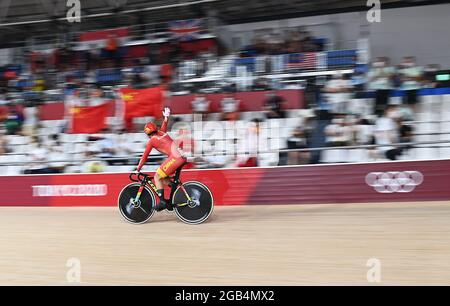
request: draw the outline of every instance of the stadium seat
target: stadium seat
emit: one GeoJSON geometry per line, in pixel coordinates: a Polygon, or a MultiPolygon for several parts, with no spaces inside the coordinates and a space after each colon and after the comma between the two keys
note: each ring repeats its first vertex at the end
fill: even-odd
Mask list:
{"type": "Polygon", "coordinates": [[[19,175],[23,173],[23,167],[21,166],[6,166],[4,170],[0,172],[0,176],[10,176],[19,175]]]}
{"type": "Polygon", "coordinates": [[[295,128],[301,125],[303,121],[302,118],[296,117],[292,118],[286,118],[286,126],[290,128],[295,128]]]}
{"type": "Polygon", "coordinates": [[[274,138],[269,140],[269,150],[278,150],[286,148],[286,141],[282,138],[274,138]]]}
{"type": "Polygon", "coordinates": [[[70,166],[66,167],[64,172],[67,173],[81,173],[82,171],[82,167],[79,165],[72,165],[74,166],[70,166]]]}
{"type": "Polygon", "coordinates": [[[0,164],[4,164],[11,163],[13,159],[12,155],[0,155],[0,164]]]}
{"type": "Polygon", "coordinates": [[[86,142],[89,136],[90,135],[84,134],[74,134],[74,141],[77,142],[86,142]]]}
{"type": "Polygon", "coordinates": [[[84,134],[62,134],[61,142],[83,142],[87,141],[88,135],[84,134]]]}
{"type": "MultiPolygon", "coordinates": [[[[441,98],[442,105],[441,103],[442,110],[442,113],[450,113],[450,95],[443,95],[441,98]]],[[[450,117],[446,117],[447,119],[450,117]]]]}
{"type": "Polygon", "coordinates": [[[430,148],[420,147],[414,149],[414,158],[420,160],[427,160],[439,158],[439,151],[434,148],[430,148]]]}
{"type": "Polygon", "coordinates": [[[12,146],[13,152],[13,153],[20,154],[27,154],[29,153],[28,148],[28,144],[23,144],[19,145],[16,145],[12,146]]]}
{"type": "Polygon", "coordinates": [[[348,157],[347,161],[350,162],[356,163],[361,162],[368,162],[370,159],[369,154],[367,149],[354,149],[352,150],[348,150],[347,157],[348,155],[348,157]]]}
{"type": "Polygon", "coordinates": [[[182,120],[180,121],[188,122],[192,122],[193,120],[193,115],[191,114],[184,114],[182,115],[177,115],[177,117],[178,117],[182,120]]]}
{"type": "Polygon", "coordinates": [[[337,163],[346,162],[348,159],[348,154],[347,150],[343,149],[334,149],[332,150],[324,150],[322,153],[322,162],[325,163],[337,163]]]}
{"type": "Polygon", "coordinates": [[[430,122],[421,122],[416,124],[416,129],[415,133],[422,134],[438,133],[440,131],[439,124],[440,123],[430,122]]]}
{"type": "Polygon", "coordinates": [[[287,110],[286,113],[288,118],[297,118],[301,117],[301,113],[299,109],[296,109],[292,110],[287,110]]]}
{"type": "Polygon", "coordinates": [[[81,143],[75,143],[74,148],[73,146],[73,151],[71,152],[76,153],[81,153],[86,152],[88,147],[86,143],[85,143],[79,142],[81,143]]]}
{"type": "Polygon", "coordinates": [[[425,121],[423,122],[429,121],[436,120],[435,116],[432,112],[428,111],[424,112],[424,111],[420,112],[417,112],[415,117],[417,121],[425,121]]]}
{"type": "Polygon", "coordinates": [[[31,141],[30,137],[26,136],[19,136],[13,135],[15,136],[9,136],[8,138],[8,142],[11,146],[15,146],[27,144],[31,141]]]}
{"type": "Polygon", "coordinates": [[[104,172],[111,172],[124,173],[128,173],[132,171],[134,167],[135,166],[126,165],[128,166],[109,166],[105,169],[106,171],[104,172]]]}

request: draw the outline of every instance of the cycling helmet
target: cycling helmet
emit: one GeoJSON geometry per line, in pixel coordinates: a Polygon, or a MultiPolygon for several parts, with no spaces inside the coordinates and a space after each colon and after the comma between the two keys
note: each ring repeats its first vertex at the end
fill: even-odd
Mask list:
{"type": "Polygon", "coordinates": [[[144,128],[144,132],[148,135],[149,135],[158,131],[157,126],[152,122],[150,122],[146,124],[144,128]]]}

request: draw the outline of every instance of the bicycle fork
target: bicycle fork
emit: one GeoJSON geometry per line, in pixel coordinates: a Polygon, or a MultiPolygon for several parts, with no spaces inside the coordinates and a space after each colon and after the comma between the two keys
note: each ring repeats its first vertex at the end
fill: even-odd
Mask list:
{"type": "Polygon", "coordinates": [[[134,198],[135,203],[138,202],[143,190],[144,190],[146,184],[150,185],[150,186],[157,194],[157,189],[155,185],[150,181],[146,181],[145,183],[142,183],[139,189],[135,199],[134,198]]]}
{"type": "Polygon", "coordinates": [[[144,190],[144,186],[146,185],[141,185],[136,196],[134,200],[134,203],[138,203],[138,202],[143,190],[144,190]]]}

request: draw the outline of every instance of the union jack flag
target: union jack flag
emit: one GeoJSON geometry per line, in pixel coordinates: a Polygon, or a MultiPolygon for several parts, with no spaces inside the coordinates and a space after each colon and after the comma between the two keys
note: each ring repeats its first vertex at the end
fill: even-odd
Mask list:
{"type": "Polygon", "coordinates": [[[198,19],[190,19],[186,20],[182,20],[174,21],[169,22],[169,29],[173,36],[181,41],[187,41],[196,40],[201,30],[201,21],[198,19]]]}
{"type": "Polygon", "coordinates": [[[317,65],[317,53],[311,52],[307,53],[289,54],[289,58],[286,64],[286,68],[289,69],[315,69],[317,65]]]}

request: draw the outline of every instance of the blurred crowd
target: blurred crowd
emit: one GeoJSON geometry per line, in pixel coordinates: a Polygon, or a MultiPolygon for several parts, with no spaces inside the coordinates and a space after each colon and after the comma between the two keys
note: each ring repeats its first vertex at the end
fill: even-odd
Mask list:
{"type": "Polygon", "coordinates": [[[356,73],[350,78],[338,73],[325,84],[323,91],[326,96],[326,103],[333,117],[326,129],[327,140],[328,146],[369,145],[387,145],[371,151],[372,155],[378,154],[379,157],[396,160],[409,149],[409,146],[392,146],[392,144],[413,142],[413,125],[409,123],[415,120],[417,111],[417,106],[420,101],[419,90],[425,88],[432,88],[436,86],[435,72],[439,70],[438,65],[428,65],[424,67],[418,65],[415,57],[406,55],[398,65],[392,65],[388,57],[380,57],[375,60],[364,74],[360,72],[356,73]],[[402,93],[400,100],[393,103],[391,96],[394,90],[402,93]],[[373,103],[369,104],[366,98],[368,91],[373,93],[373,103]],[[362,124],[364,128],[359,137],[355,137],[355,132],[361,129],[354,127],[362,124]]]}
{"type": "MultiPolygon", "coordinates": [[[[193,114],[201,117],[203,121],[247,122],[244,138],[247,154],[233,156],[218,153],[221,149],[217,141],[211,141],[191,165],[204,168],[210,167],[307,164],[321,162],[320,153],[309,152],[308,149],[326,146],[335,147],[376,144],[380,147],[370,150],[370,158],[396,160],[409,150],[414,133],[413,124],[419,101],[418,91],[423,88],[432,88],[436,86],[434,74],[440,68],[436,65],[419,66],[414,56],[408,56],[395,66],[387,57],[376,58],[370,65],[357,65],[354,73],[344,74],[337,72],[328,78],[324,84],[317,86],[317,94],[313,101],[305,101],[310,111],[308,116],[299,116],[298,124],[292,127],[290,134],[282,138],[284,142],[276,148],[288,150],[275,153],[258,153],[261,146],[261,125],[272,120],[295,118],[296,113],[287,111],[284,98],[278,94],[279,82],[275,87],[272,79],[258,78],[251,86],[252,90],[268,90],[265,101],[254,101],[264,105],[258,115],[254,113],[254,118],[243,117],[242,103],[236,97],[236,84],[230,83],[221,89],[225,93],[220,105],[220,112],[212,113],[206,87],[196,91],[195,96],[191,102],[193,114]],[[404,92],[400,102],[392,103],[391,94],[395,89],[404,92]],[[396,147],[397,142],[406,144],[396,147]]],[[[49,135],[39,135],[43,116],[42,106],[53,89],[60,89],[64,94],[52,98],[65,101],[66,111],[74,106],[94,106],[115,98],[109,85],[136,88],[145,88],[170,82],[175,70],[184,69],[190,77],[202,76],[217,59],[222,52],[216,44],[198,52],[184,52],[177,41],[173,40],[166,45],[163,52],[150,48],[145,57],[131,58],[121,46],[118,38],[111,34],[103,48],[92,47],[85,51],[75,51],[68,47],[57,48],[50,54],[35,52],[26,53],[28,69],[17,67],[3,67],[0,72],[0,155],[14,153],[13,145],[9,144],[6,135],[23,135],[31,138],[25,153],[28,159],[33,162],[26,173],[46,173],[63,172],[70,164],[66,144],[60,139],[67,131],[67,125],[61,125],[56,133],[49,135]],[[99,71],[107,71],[102,81],[99,71]],[[189,61],[196,61],[197,65],[188,65],[189,61]],[[111,78],[119,73],[120,79],[111,78]]],[[[89,137],[82,159],[88,160],[79,168],[84,172],[101,172],[111,165],[126,165],[134,162],[139,153],[131,148],[124,131],[102,131],[103,133],[89,137]],[[123,156],[133,156],[132,162],[123,156]],[[113,133],[118,133],[117,137],[109,137],[113,133]]],[[[240,57],[323,51],[324,41],[315,37],[308,31],[301,29],[283,35],[270,35],[254,37],[253,43],[240,51],[240,57]]],[[[193,148],[197,146],[195,138],[183,128],[174,132],[181,138],[184,145],[193,148]]],[[[181,118],[174,118],[174,123],[180,123],[181,118]]],[[[242,144],[235,143],[243,152],[242,144]]]]}
{"type": "Polygon", "coordinates": [[[312,33],[303,28],[298,29],[289,29],[286,33],[282,34],[279,33],[256,36],[253,40],[251,44],[241,49],[240,53],[241,57],[253,57],[263,55],[275,55],[295,53],[318,52],[325,50],[325,40],[323,39],[314,37],[312,33]]]}

